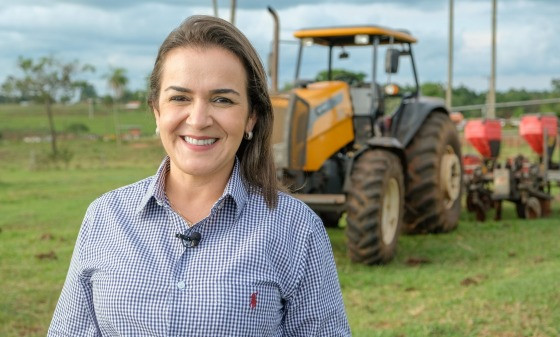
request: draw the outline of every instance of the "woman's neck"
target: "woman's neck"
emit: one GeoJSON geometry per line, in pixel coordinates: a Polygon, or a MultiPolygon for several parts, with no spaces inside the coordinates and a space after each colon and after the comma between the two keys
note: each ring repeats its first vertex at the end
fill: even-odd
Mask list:
{"type": "Polygon", "coordinates": [[[170,163],[170,169],[165,181],[165,192],[173,207],[180,214],[189,222],[196,223],[209,215],[211,208],[214,204],[222,195],[229,179],[229,176],[219,177],[214,177],[195,176],[187,174],[170,163]]]}

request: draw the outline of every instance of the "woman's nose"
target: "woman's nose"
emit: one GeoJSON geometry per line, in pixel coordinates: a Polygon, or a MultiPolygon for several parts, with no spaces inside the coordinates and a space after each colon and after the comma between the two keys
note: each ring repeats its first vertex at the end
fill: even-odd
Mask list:
{"type": "Polygon", "coordinates": [[[206,102],[202,100],[195,100],[193,104],[190,107],[186,120],[186,124],[196,129],[202,129],[212,124],[211,110],[211,106],[206,102]]]}

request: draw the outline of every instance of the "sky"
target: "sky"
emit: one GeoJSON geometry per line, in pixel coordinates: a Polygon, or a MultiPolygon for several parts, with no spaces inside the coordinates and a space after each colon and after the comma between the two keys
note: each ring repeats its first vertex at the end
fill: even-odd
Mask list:
{"type": "MultiPolygon", "coordinates": [[[[114,68],[125,68],[129,79],[128,90],[145,89],[146,77],[150,74],[159,46],[172,29],[188,16],[196,14],[214,15],[211,0],[0,0],[0,83],[9,75],[18,75],[17,57],[36,58],[52,55],[66,62],[75,60],[95,66],[96,72],[87,76],[99,94],[106,94],[110,90],[104,77],[114,68]]],[[[293,32],[301,28],[367,24],[409,30],[419,41],[413,48],[420,82],[447,83],[448,49],[449,0],[348,0],[344,1],[326,0],[238,0],[234,23],[252,42],[267,68],[273,33],[273,20],[266,7],[273,6],[280,16],[280,51],[279,78],[280,86],[293,80],[297,49],[293,32]]],[[[502,91],[512,89],[551,90],[551,79],[560,78],[560,45],[558,37],[560,30],[560,0],[502,0],[497,2],[497,42],[496,89],[502,91]]],[[[464,85],[478,92],[487,91],[491,69],[491,0],[454,0],[453,87],[464,85]]],[[[358,54],[353,60],[339,65],[350,70],[369,72],[370,60],[358,54]]],[[[230,0],[217,0],[219,17],[230,20],[230,0]]],[[[310,73],[314,74],[326,67],[326,63],[316,61],[308,63],[310,73]]]]}

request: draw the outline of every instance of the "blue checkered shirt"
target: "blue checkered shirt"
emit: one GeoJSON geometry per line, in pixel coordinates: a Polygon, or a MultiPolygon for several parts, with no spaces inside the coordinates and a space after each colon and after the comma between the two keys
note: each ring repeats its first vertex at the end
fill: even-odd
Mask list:
{"type": "Polygon", "coordinates": [[[169,158],[166,158],[154,176],[105,194],[93,202],[88,209],[78,236],[67,277],[47,336],[331,336],[349,336],[350,332],[345,313],[335,265],[329,240],[321,221],[304,203],[280,192],[278,208],[268,209],[262,196],[243,185],[237,160],[225,190],[206,218],[191,227],[170,207],[164,192],[165,177],[169,168],[169,158]],[[176,233],[188,234],[199,231],[201,240],[197,247],[185,248],[176,233]]]}

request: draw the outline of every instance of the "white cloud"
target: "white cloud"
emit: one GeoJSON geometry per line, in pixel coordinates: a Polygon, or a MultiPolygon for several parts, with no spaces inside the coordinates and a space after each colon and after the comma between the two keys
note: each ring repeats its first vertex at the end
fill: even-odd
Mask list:
{"type": "MultiPolygon", "coordinates": [[[[103,1],[85,0],[60,1],[42,0],[24,0],[14,1],[0,0],[0,83],[9,74],[13,74],[18,55],[36,57],[52,53],[67,60],[77,59],[96,66],[97,73],[91,76],[101,91],[107,90],[101,77],[111,67],[125,67],[131,80],[131,89],[144,87],[144,79],[151,70],[157,49],[167,34],[186,17],[193,14],[212,14],[211,2],[168,0],[103,1]]],[[[447,77],[447,44],[448,14],[447,1],[374,1],[356,0],[347,2],[327,0],[306,0],[302,1],[284,1],[276,4],[281,21],[281,39],[293,41],[292,32],[299,28],[338,25],[373,24],[409,30],[420,42],[414,47],[420,80],[444,83],[447,77]]],[[[498,3],[497,85],[499,89],[515,88],[548,89],[552,78],[560,76],[560,46],[555,42],[559,29],[560,3],[553,1],[503,0],[498,3]]],[[[480,91],[486,89],[490,71],[491,1],[455,0],[455,18],[454,85],[464,84],[480,91]]],[[[250,39],[266,64],[272,38],[272,20],[264,3],[254,0],[238,1],[236,24],[250,39]]],[[[281,82],[293,80],[297,48],[292,44],[282,43],[280,52],[281,56],[280,71],[281,82]]],[[[229,20],[229,1],[220,0],[220,16],[229,20]]],[[[361,64],[354,59],[347,67],[360,71],[361,64]]],[[[317,64],[317,71],[326,68],[317,64]]]]}

